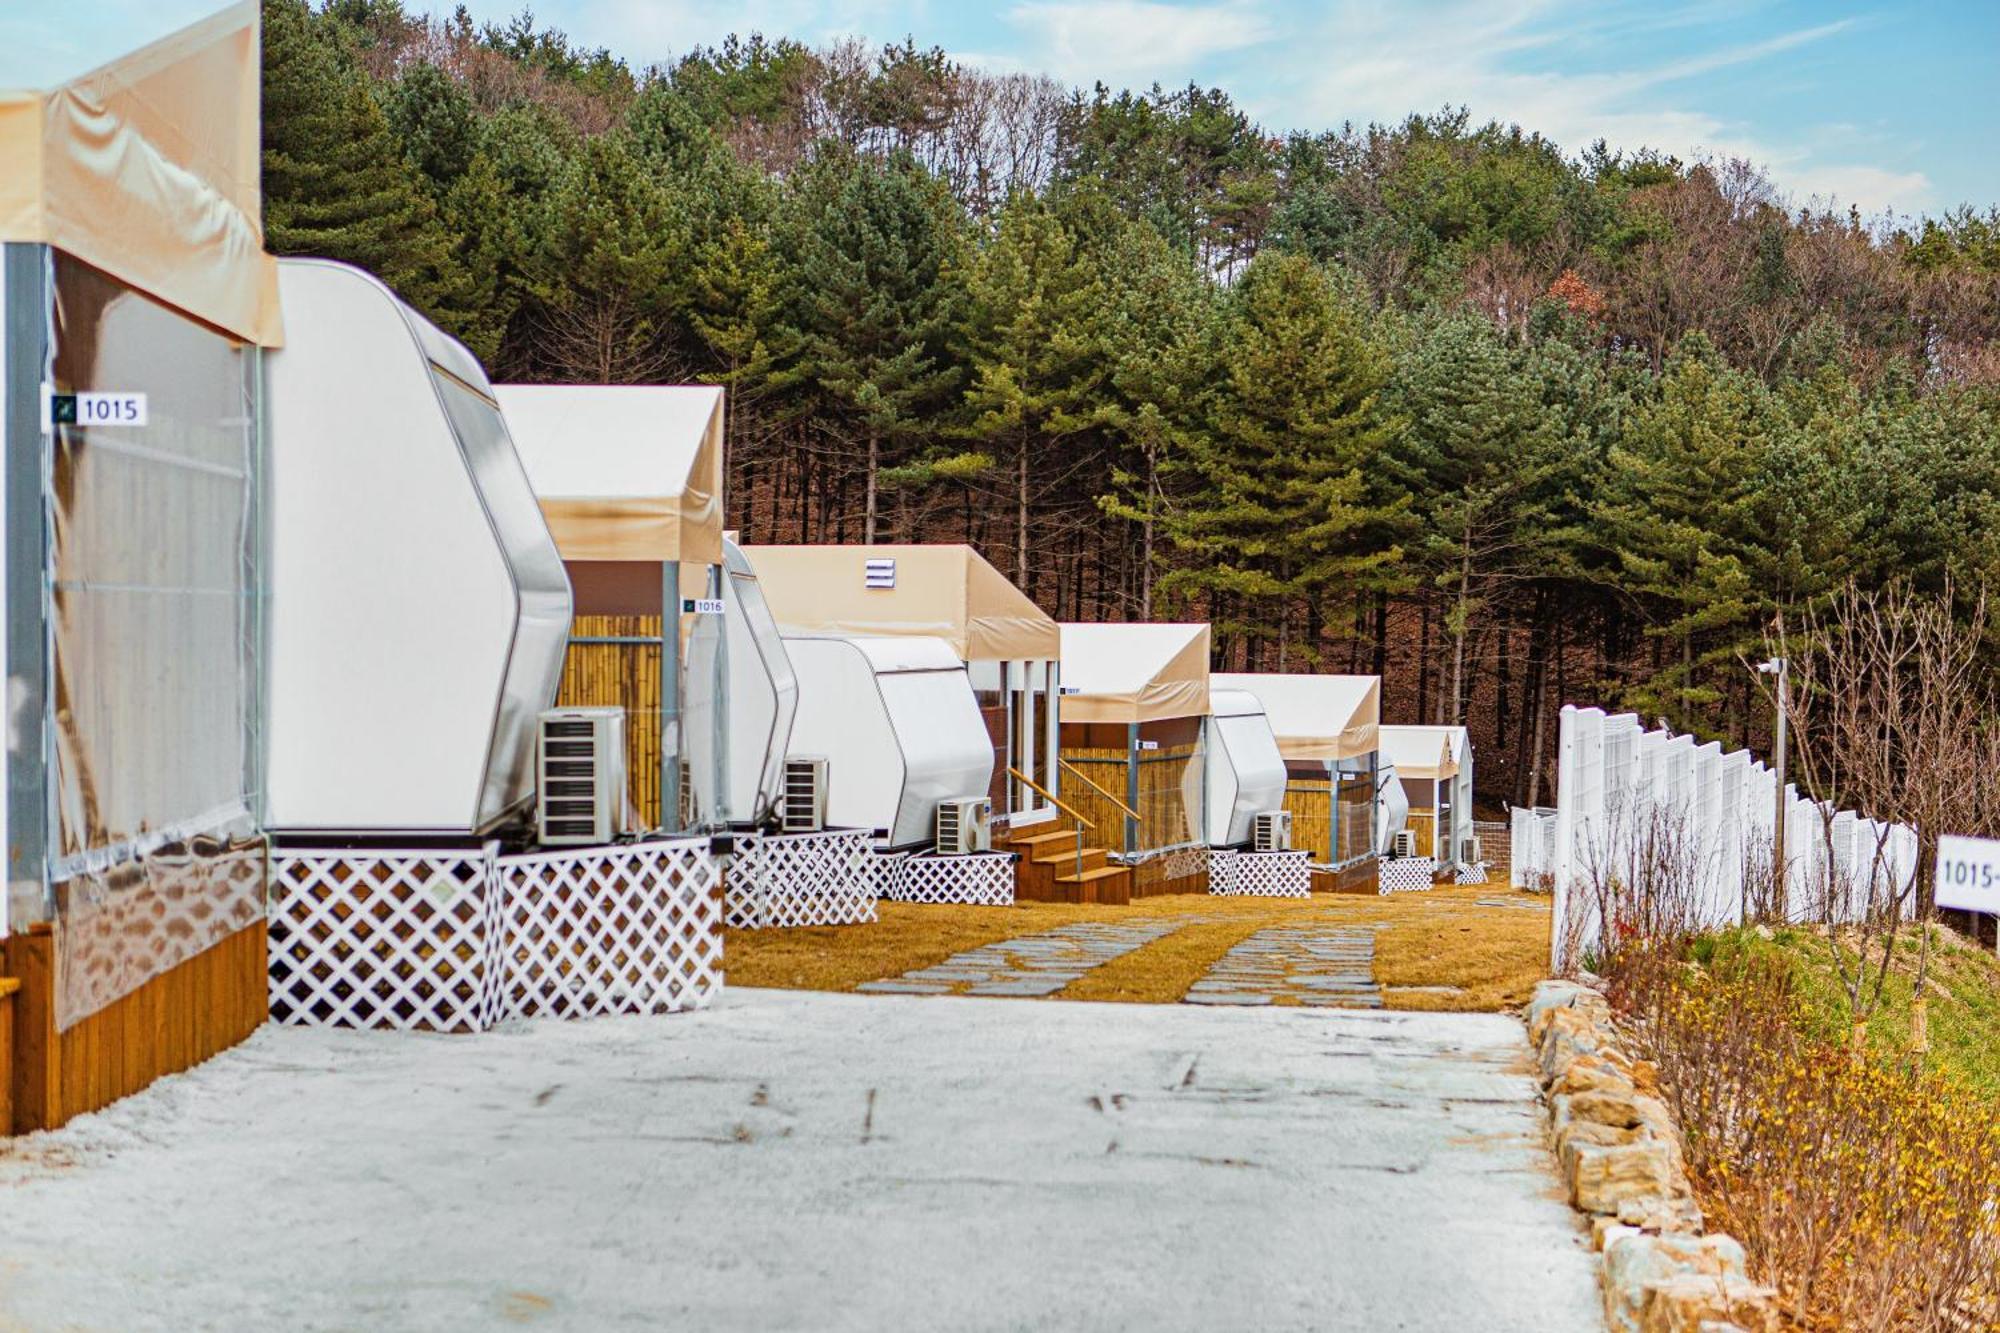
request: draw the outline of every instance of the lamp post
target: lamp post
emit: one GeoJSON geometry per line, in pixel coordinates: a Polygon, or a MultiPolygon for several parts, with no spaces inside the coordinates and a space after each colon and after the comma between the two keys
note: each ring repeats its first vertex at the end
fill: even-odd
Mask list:
{"type": "MultiPolygon", "coordinates": [[[[1789,660],[1781,655],[1758,664],[1756,670],[1761,674],[1774,675],[1776,706],[1774,746],[1775,756],[1775,780],[1773,840],[1773,890],[1783,902],[1786,864],[1785,843],[1786,800],[1785,795],[1788,740],[1788,700],[1789,660]]],[[[1747,901],[1744,914],[1747,923],[1747,901]]]]}

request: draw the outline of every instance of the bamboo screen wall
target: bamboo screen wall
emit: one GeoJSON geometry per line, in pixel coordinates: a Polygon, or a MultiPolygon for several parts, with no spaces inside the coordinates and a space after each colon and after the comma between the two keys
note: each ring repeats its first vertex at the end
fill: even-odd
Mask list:
{"type": "Polygon", "coordinates": [[[1412,810],[1408,816],[1407,827],[1414,834],[1415,848],[1415,855],[1421,857],[1432,857],[1435,843],[1436,812],[1412,810]]]}
{"type": "Polygon", "coordinates": [[[1295,776],[1288,780],[1284,806],[1292,815],[1292,846],[1308,852],[1319,864],[1329,865],[1348,862],[1373,850],[1373,782],[1371,778],[1346,778],[1336,788],[1332,778],[1307,778],[1295,776]]]}
{"type": "MultiPolygon", "coordinates": [[[[1127,851],[1142,852],[1182,846],[1198,841],[1196,826],[1199,811],[1189,809],[1187,792],[1201,790],[1203,757],[1198,744],[1184,744],[1138,753],[1138,801],[1133,805],[1141,817],[1136,844],[1127,851]]],[[[1114,850],[1124,849],[1124,813],[1119,807],[1082,781],[1064,781],[1062,799],[1095,826],[1086,837],[1094,845],[1114,850]]],[[[1064,748],[1061,758],[1101,787],[1124,800],[1127,792],[1130,756],[1124,748],[1064,748]]]]}
{"type": "MultiPolygon", "coordinates": [[[[627,773],[629,794],[641,826],[652,829],[660,826],[660,645],[654,644],[570,644],[558,696],[558,707],[620,705],[626,709],[627,773]]],[[[599,615],[575,617],[571,633],[576,637],[643,637],[658,640],[662,618],[657,616],[599,615]]]]}
{"type": "Polygon", "coordinates": [[[1294,777],[1288,781],[1283,807],[1292,815],[1292,844],[1294,848],[1307,851],[1315,861],[1324,864],[1332,860],[1333,792],[1331,779],[1309,779],[1294,777]]]}

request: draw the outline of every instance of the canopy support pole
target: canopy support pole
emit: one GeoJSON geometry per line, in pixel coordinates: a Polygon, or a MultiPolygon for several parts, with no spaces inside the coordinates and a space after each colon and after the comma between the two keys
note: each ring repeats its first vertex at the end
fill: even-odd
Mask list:
{"type": "Polygon", "coordinates": [[[708,597],[724,606],[718,635],[714,679],[706,684],[714,693],[712,705],[714,758],[713,785],[715,808],[709,812],[711,825],[719,828],[726,825],[734,813],[731,807],[728,735],[730,670],[729,665],[729,618],[732,613],[728,606],[726,576],[723,565],[707,566],[708,597]]]}
{"type": "MultiPolygon", "coordinates": [[[[1138,810],[1140,782],[1140,723],[1128,723],[1128,755],[1126,804],[1130,810],[1138,810]]],[[[1128,814],[1124,820],[1125,838],[1125,849],[1128,855],[1136,853],[1139,834],[1139,821],[1128,814]]]]}
{"type": "Polygon", "coordinates": [[[669,833],[680,831],[680,795],[681,661],[679,560],[662,561],[660,691],[660,830],[669,833]]]}

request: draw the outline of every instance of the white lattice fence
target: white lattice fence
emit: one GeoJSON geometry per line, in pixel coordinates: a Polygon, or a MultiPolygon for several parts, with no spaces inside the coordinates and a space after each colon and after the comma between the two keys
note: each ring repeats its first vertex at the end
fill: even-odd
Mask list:
{"type": "Polygon", "coordinates": [[[494,845],[465,850],[284,850],[273,855],[270,919],[270,1001],[274,1021],[297,1025],[478,1031],[506,1018],[668,1012],[706,1004],[722,983],[717,869],[704,839],[687,839],[500,858],[494,845]]]}
{"type": "Polygon", "coordinates": [[[499,894],[493,875],[494,847],[461,851],[399,850],[284,852],[273,857],[269,930],[269,997],[273,1020],[285,1024],[448,1031],[480,1031],[501,1017],[499,894]]]}
{"type": "Polygon", "coordinates": [[[1389,858],[1381,862],[1380,889],[1381,893],[1428,891],[1434,887],[1437,862],[1429,857],[1389,858]]]}
{"type": "Polygon", "coordinates": [[[739,838],[737,855],[726,873],[726,915],[730,927],[763,928],[866,923],[876,920],[875,900],[880,896],[868,833],[861,830],[844,829],[805,834],[751,835],[739,838]]]}
{"type": "Polygon", "coordinates": [[[899,901],[936,904],[958,904],[1008,906],[1014,904],[1014,856],[1003,851],[952,856],[917,855],[895,859],[885,897],[899,901]]]}
{"type": "Polygon", "coordinates": [[[496,869],[504,892],[504,1010],[505,1016],[570,1018],[675,1012],[708,1004],[723,983],[717,867],[704,839],[683,839],[498,858],[496,869]]]}
{"type": "Polygon", "coordinates": [[[1210,893],[1228,896],[1307,898],[1311,897],[1311,871],[1307,852],[1299,850],[1278,852],[1241,852],[1231,856],[1230,882],[1227,887],[1216,888],[1211,869],[1210,893]]]}
{"type": "Polygon", "coordinates": [[[1241,854],[1239,850],[1232,848],[1210,848],[1208,860],[1209,889],[1210,895],[1223,896],[1233,895],[1237,890],[1237,865],[1241,854]]]}

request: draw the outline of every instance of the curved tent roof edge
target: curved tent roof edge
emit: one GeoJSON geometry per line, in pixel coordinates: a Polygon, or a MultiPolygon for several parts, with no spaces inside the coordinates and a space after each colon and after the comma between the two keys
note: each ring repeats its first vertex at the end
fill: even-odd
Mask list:
{"type": "Polygon", "coordinates": [[[1381,727],[1384,758],[1392,756],[1399,775],[1406,777],[1440,779],[1455,777],[1462,769],[1467,733],[1463,726],[1400,724],[1389,724],[1381,727]]]}
{"type": "Polygon", "coordinates": [[[1212,678],[1212,688],[1249,691],[1260,699],[1271,722],[1281,752],[1287,760],[1322,763],[1360,757],[1379,749],[1380,677],[1292,673],[1216,673],[1212,678]]]}
{"type": "Polygon", "coordinates": [[[1061,627],[1063,696],[1060,707],[1063,722],[1126,724],[1209,715],[1210,707],[1210,627],[1204,623],[1145,623],[1089,624],[1064,623],[1061,627]]]}
{"type": "MultiPolygon", "coordinates": [[[[50,89],[0,91],[0,159],[12,168],[0,176],[0,241],[51,245],[178,310],[253,344],[276,348],[283,340],[275,260],[263,248],[260,171],[260,10],[256,0],[239,0],[224,10],[50,89]]],[[[65,21],[61,7],[50,8],[50,22],[65,21]]]]}
{"type": "Polygon", "coordinates": [[[1061,653],[1057,623],[972,547],[964,544],[846,545],[756,545],[744,547],[776,618],[787,632],[865,637],[923,636],[944,638],[965,661],[1055,661],[1061,653]],[[885,583],[868,578],[870,560],[894,561],[885,583]]]}
{"type": "Polygon", "coordinates": [[[494,392],[559,551],[569,561],[678,561],[709,565],[722,563],[723,389],[712,386],[502,385],[494,392]]]}

